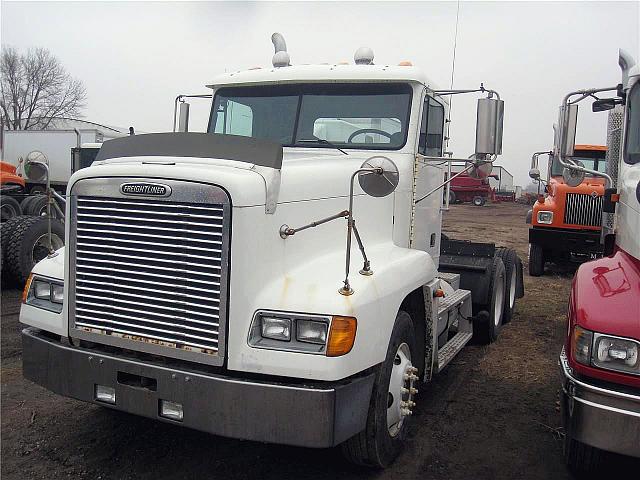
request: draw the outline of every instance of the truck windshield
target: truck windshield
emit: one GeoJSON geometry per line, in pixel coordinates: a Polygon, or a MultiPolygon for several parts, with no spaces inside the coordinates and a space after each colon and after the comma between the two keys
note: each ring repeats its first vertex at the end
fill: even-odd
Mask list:
{"type": "Polygon", "coordinates": [[[355,149],[379,149],[396,150],[402,148],[406,142],[409,119],[412,90],[408,84],[303,84],[221,88],[215,93],[208,131],[212,133],[246,136],[274,141],[285,146],[355,149]]]}
{"type": "MultiPolygon", "coordinates": [[[[572,160],[577,160],[583,163],[585,168],[605,173],[606,171],[606,164],[605,159],[606,151],[602,150],[580,150],[576,149],[575,154],[572,158],[572,160]]],[[[562,176],[563,167],[560,163],[557,158],[553,158],[551,172],[551,176],[562,176]]]]}
{"type": "Polygon", "coordinates": [[[637,82],[629,94],[628,102],[627,125],[626,135],[625,162],[631,164],[640,163],[640,82],[637,82]]]}

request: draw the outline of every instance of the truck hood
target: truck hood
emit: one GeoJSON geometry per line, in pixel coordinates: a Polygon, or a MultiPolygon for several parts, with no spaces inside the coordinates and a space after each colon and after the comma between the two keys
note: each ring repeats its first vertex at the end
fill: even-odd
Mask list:
{"type": "Polygon", "coordinates": [[[579,306],[576,310],[576,318],[577,324],[591,331],[632,338],[640,340],[640,260],[634,258],[622,250],[618,250],[614,255],[583,264],[576,273],[574,280],[574,305],[579,306]]]}
{"type": "MultiPolygon", "coordinates": [[[[199,181],[219,185],[229,192],[234,207],[243,207],[265,205],[268,185],[279,182],[278,204],[348,196],[350,175],[372,154],[355,154],[343,155],[311,154],[307,152],[290,152],[285,155],[281,170],[263,167],[247,162],[210,158],[174,157],[130,157],[111,159],[95,162],[91,167],[78,171],[69,182],[70,186],[78,180],[93,177],[112,176],[199,181]]],[[[362,193],[356,180],[355,194],[362,193]]]]}

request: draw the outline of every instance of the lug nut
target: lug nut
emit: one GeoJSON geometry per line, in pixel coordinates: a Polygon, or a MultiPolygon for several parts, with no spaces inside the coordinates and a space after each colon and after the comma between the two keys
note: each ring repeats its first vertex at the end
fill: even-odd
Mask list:
{"type": "Polygon", "coordinates": [[[409,407],[411,408],[416,406],[416,403],[412,401],[407,401],[409,402],[406,402],[408,406],[409,407]]]}
{"type": "Polygon", "coordinates": [[[410,389],[404,388],[406,387],[401,387],[401,394],[406,394],[410,393],[410,389]]]}
{"type": "Polygon", "coordinates": [[[413,395],[415,395],[419,393],[419,390],[415,388],[412,387],[409,389],[409,393],[413,395]]]}

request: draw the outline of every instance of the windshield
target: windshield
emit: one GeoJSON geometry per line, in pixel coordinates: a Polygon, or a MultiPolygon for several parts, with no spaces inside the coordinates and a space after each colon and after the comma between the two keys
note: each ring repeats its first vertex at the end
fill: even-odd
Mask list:
{"type": "Polygon", "coordinates": [[[247,136],[274,141],[285,146],[295,146],[333,148],[327,142],[344,149],[383,149],[396,150],[402,148],[406,142],[409,119],[412,90],[408,84],[315,84],[277,85],[221,88],[215,93],[208,131],[212,133],[247,136]]]}
{"type": "Polygon", "coordinates": [[[628,100],[627,125],[625,145],[625,162],[631,164],[640,163],[640,82],[637,82],[629,94],[628,100]]]}
{"type": "MultiPolygon", "coordinates": [[[[581,150],[575,149],[575,155],[570,159],[579,161],[583,163],[585,168],[604,173],[606,172],[606,164],[605,160],[606,150],[581,150]]],[[[563,167],[560,163],[557,158],[553,157],[552,161],[551,176],[562,176],[563,167]]]]}

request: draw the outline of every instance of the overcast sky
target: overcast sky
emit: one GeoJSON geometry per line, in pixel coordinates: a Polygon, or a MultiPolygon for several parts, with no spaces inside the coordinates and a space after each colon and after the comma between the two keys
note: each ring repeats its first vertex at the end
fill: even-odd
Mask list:
{"type": "MultiPolygon", "coordinates": [[[[259,66],[270,66],[273,49],[269,36],[276,30],[284,34],[293,64],[353,61],[353,52],[361,45],[372,47],[377,64],[394,64],[407,59],[423,69],[437,85],[449,88],[457,4],[453,2],[376,3],[316,2],[311,3],[171,2],[1,2],[1,42],[18,48],[45,47],[55,54],[73,75],[84,82],[88,95],[85,119],[101,123],[125,127],[132,125],[141,131],[166,131],[172,128],[173,100],[179,93],[207,93],[204,85],[219,73],[259,66]]],[[[526,184],[531,152],[552,147],[552,129],[563,94],[575,89],[615,85],[621,80],[616,58],[619,47],[640,58],[640,2],[461,2],[454,88],[473,88],[483,83],[499,92],[505,101],[504,149],[499,162],[515,175],[517,184],[526,184]]],[[[456,97],[453,103],[450,149],[458,156],[467,156],[473,152],[475,129],[475,99],[456,97]]],[[[592,114],[587,102],[581,108],[577,139],[579,143],[605,143],[606,113],[592,114]]],[[[205,129],[207,104],[192,105],[191,128],[199,130],[205,129]]]]}

